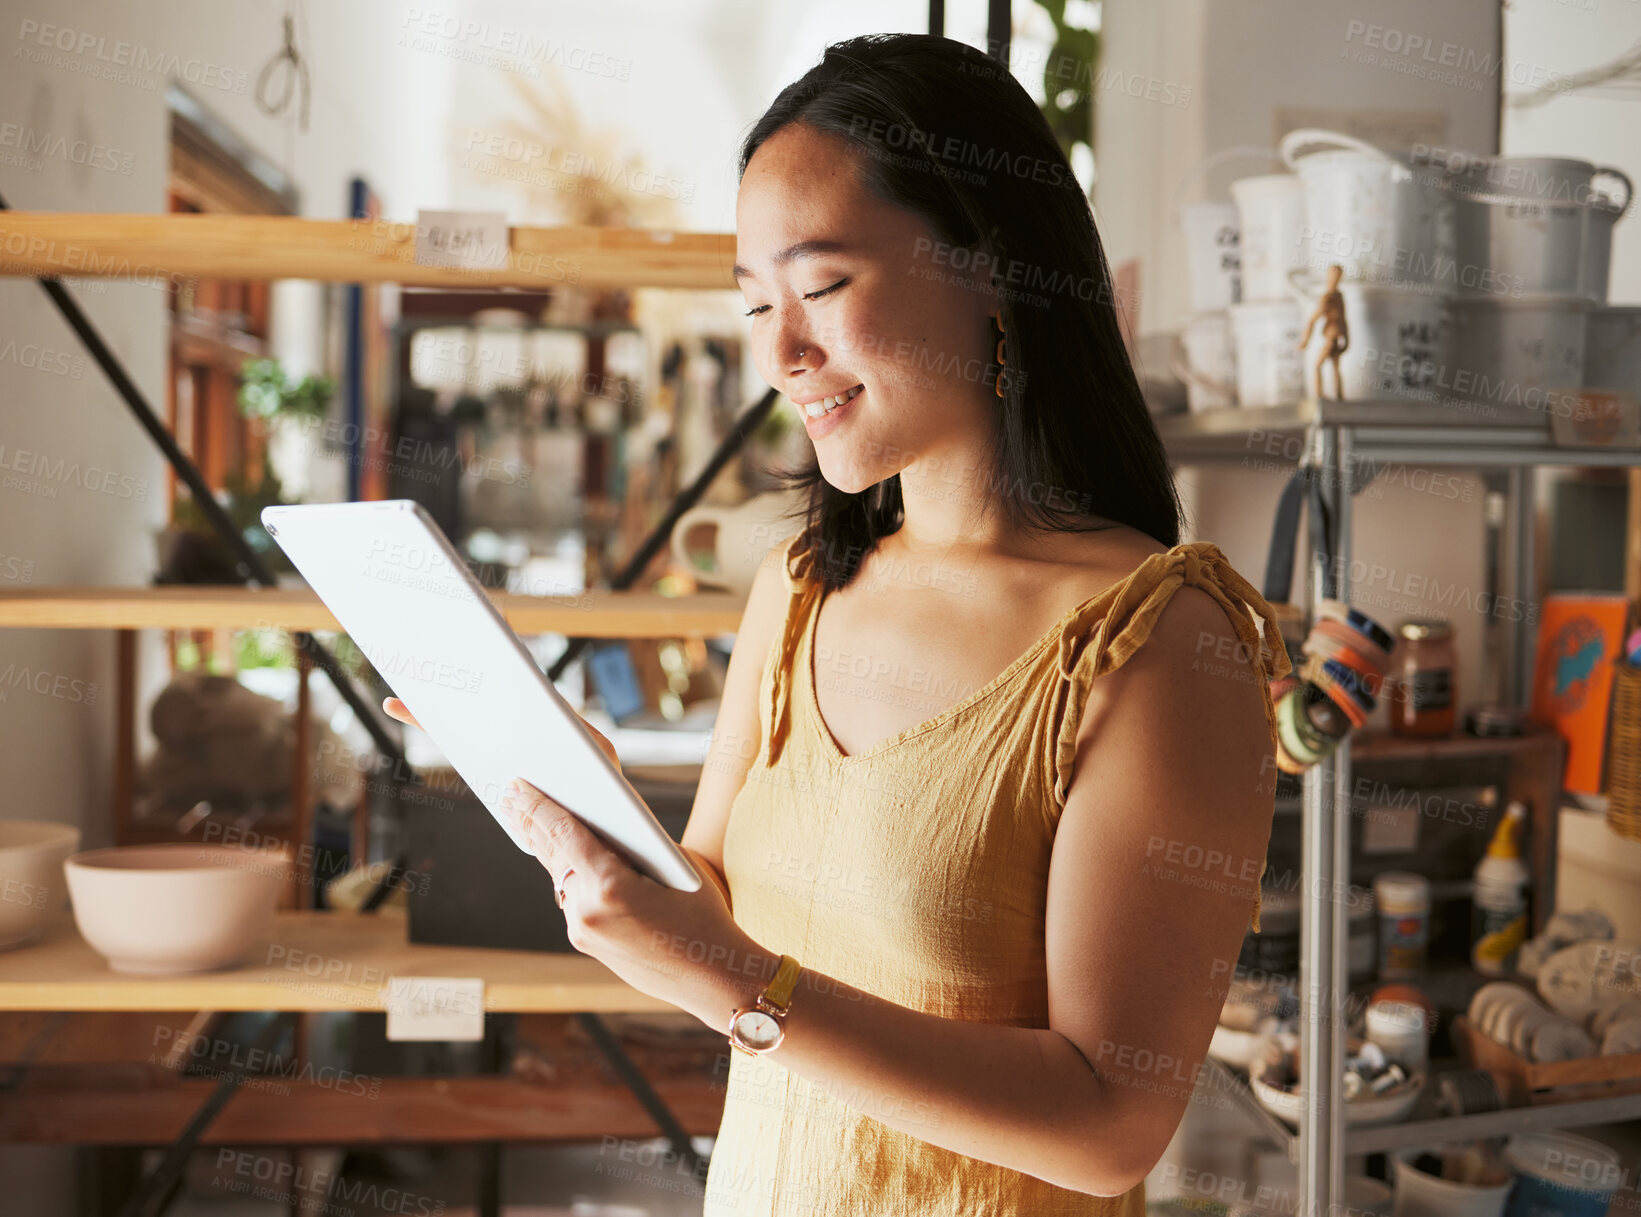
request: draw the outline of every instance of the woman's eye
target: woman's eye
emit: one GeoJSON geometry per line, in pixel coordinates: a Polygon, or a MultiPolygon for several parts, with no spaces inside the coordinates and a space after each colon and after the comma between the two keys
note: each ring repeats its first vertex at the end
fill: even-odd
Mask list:
{"type": "MultiPolygon", "coordinates": [[[[825,296],[847,284],[850,281],[846,278],[830,286],[813,292],[804,294],[802,299],[811,300],[825,296]]],[[[771,306],[763,305],[754,307],[746,312],[745,316],[753,316],[760,315],[768,310],[771,306]]]]}

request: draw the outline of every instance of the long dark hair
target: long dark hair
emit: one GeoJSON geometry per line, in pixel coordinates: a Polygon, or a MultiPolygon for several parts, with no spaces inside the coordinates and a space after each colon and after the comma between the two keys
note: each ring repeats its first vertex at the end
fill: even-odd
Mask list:
{"type": "MultiPolygon", "coordinates": [[[[993,497],[1015,528],[1090,532],[1104,527],[1094,516],[1132,526],[1170,547],[1178,543],[1182,511],[1167,461],[1122,340],[1108,266],[1086,198],[1042,111],[1003,64],[963,42],[927,34],[872,34],[829,45],[820,63],[782,91],[750,131],[740,152],[740,176],[764,141],[792,122],[846,139],[860,152],[862,181],[878,198],[920,213],[951,256],[998,283],[1006,365],[990,457],[993,497]]],[[[809,489],[805,522],[815,571],[828,591],[846,585],[879,539],[897,531],[904,518],[899,474],[856,494],[830,486],[813,457],[799,469],[771,471],[790,489],[809,489]]],[[[985,371],[990,386],[1000,374],[994,358],[985,371]]]]}

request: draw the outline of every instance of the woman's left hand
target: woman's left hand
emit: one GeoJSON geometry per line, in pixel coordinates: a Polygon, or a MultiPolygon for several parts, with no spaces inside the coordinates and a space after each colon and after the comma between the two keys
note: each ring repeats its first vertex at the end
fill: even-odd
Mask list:
{"type": "Polygon", "coordinates": [[[697,892],[684,892],[665,886],[636,870],[573,814],[529,783],[516,779],[503,798],[502,808],[564,894],[563,905],[571,945],[601,962],[632,987],[688,1011],[713,1029],[727,1031],[732,1009],[751,1004],[763,986],[763,965],[770,957],[736,924],[716,884],[705,877],[697,892]]]}

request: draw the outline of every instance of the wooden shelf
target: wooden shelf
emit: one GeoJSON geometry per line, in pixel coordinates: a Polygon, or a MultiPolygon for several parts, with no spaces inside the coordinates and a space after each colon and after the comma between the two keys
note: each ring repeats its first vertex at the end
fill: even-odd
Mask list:
{"type": "Polygon", "coordinates": [[[734,235],[596,227],[510,228],[509,266],[488,271],[419,266],[414,260],[415,224],[373,220],[318,220],[289,217],[212,214],[125,214],[6,212],[0,219],[0,275],[122,278],[168,276],[244,279],[290,279],[448,287],[579,288],[644,287],[733,290],[734,235]]]}
{"type": "MultiPolygon", "coordinates": [[[[281,628],[292,631],[340,629],[337,620],[309,588],[264,589],[236,586],[207,586],[24,588],[0,591],[0,628],[141,629],[281,628]]],[[[624,639],[710,636],[738,631],[746,600],[727,592],[707,592],[672,598],[649,592],[591,591],[578,596],[561,597],[491,594],[514,630],[523,635],[554,633],[577,637],[624,639]]]]}
{"type": "MultiPolygon", "coordinates": [[[[346,1086],[256,1078],[241,1087],[200,1138],[201,1145],[340,1145],[486,1142],[583,1142],[607,1136],[644,1140],[663,1134],[626,1086],[592,1079],[544,1084],[503,1077],[472,1076],[381,1078],[342,1073],[346,1086]]],[[[218,1085],[216,1079],[146,1076],[112,1065],[75,1071],[37,1066],[0,1107],[0,1144],[162,1145],[177,1138],[218,1085]]],[[[717,1133],[727,1093],[724,1077],[652,1079],[659,1096],[693,1137],[717,1133]]]]}
{"type": "Polygon", "coordinates": [[[410,944],[404,914],[385,909],[366,915],[331,912],[278,912],[267,944],[256,949],[251,962],[233,969],[179,976],[146,976],[117,973],[82,939],[68,914],[55,916],[38,942],[0,953],[0,1010],[103,1011],[296,1011],[383,1011],[390,976],[475,977],[485,982],[485,1009],[490,1012],[675,1012],[675,1007],[636,991],[595,960],[585,955],[410,944]]]}
{"type": "Polygon", "coordinates": [[[1413,762],[1522,754],[1555,749],[1560,743],[1559,736],[1531,724],[1524,735],[1511,737],[1479,737],[1461,734],[1425,739],[1403,737],[1381,731],[1359,732],[1351,737],[1353,761],[1402,761],[1413,762]]]}

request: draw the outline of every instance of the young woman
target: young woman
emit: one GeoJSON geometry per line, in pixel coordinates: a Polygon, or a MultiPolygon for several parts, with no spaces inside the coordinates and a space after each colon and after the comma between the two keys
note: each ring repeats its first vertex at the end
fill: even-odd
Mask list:
{"type": "Polygon", "coordinates": [[[560,891],[573,943],[630,982],[727,1034],[727,1104],[704,1188],[707,1214],[1141,1215],[1144,1182],[1180,1122],[1257,902],[1274,799],[1272,672],[1259,637],[1277,638],[1268,607],[1210,543],[1179,544],[1179,500],[1120,338],[1109,276],[1088,204],[1039,109],[1002,65],[962,43],[931,36],[883,35],[842,42],[778,97],[744,142],[737,213],[737,266],[758,370],[799,409],[814,447],[803,526],[772,549],[751,590],[684,845],[710,883],[681,894],[640,876],[541,791],[520,789],[515,811],[560,891]]]}

